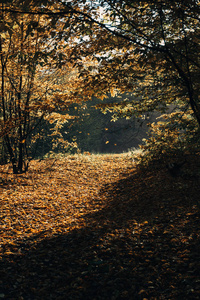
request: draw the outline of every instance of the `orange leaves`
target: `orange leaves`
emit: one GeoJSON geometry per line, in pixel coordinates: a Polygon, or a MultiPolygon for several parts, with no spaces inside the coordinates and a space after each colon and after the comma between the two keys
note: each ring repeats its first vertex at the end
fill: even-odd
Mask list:
{"type": "MultiPolygon", "coordinates": [[[[195,280],[198,273],[199,259],[198,247],[199,237],[199,209],[191,202],[188,206],[183,196],[174,188],[174,184],[159,170],[157,175],[155,171],[141,172],[132,167],[132,160],[127,154],[115,155],[95,155],[86,153],[82,155],[68,156],[62,159],[49,159],[42,161],[32,161],[29,174],[24,175],[14,175],[0,168],[3,181],[1,185],[0,228],[0,258],[3,267],[1,271],[3,275],[1,280],[6,288],[4,298],[18,299],[20,295],[31,298],[44,299],[49,298],[49,290],[54,299],[62,298],[79,299],[94,299],[98,293],[99,299],[115,299],[119,298],[134,299],[156,299],[161,295],[163,299],[177,299],[190,294],[191,298],[198,299],[199,293],[199,281],[195,280]]],[[[194,187],[192,182],[191,196],[190,201],[199,193],[199,186],[194,187]]],[[[188,194],[186,188],[184,194],[188,194]]]]}
{"type": "MultiPolygon", "coordinates": [[[[5,181],[9,185],[2,189],[1,200],[1,214],[4,222],[0,228],[4,242],[12,242],[14,238],[21,238],[33,235],[45,230],[53,232],[60,232],[70,229],[71,222],[85,224],[84,216],[88,209],[91,212],[98,212],[99,207],[104,206],[103,199],[98,198],[98,192],[105,180],[109,182],[118,177],[121,168],[115,169],[112,172],[113,162],[109,156],[98,157],[86,152],[84,155],[68,157],[62,160],[48,160],[41,162],[33,161],[30,167],[30,171],[27,175],[19,176],[12,175],[11,173],[5,173],[5,181]]],[[[121,160],[121,167],[125,164],[129,163],[129,159],[116,156],[116,167],[121,160]]]]}

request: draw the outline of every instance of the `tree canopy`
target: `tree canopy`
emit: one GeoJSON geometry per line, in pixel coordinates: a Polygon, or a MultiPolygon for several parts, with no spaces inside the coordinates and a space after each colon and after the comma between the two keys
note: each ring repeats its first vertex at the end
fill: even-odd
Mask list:
{"type": "Polygon", "coordinates": [[[37,128],[43,120],[45,120],[55,125],[55,129],[51,136],[57,135],[61,139],[61,135],[58,129],[72,116],[67,115],[67,110],[72,101],[76,101],[75,96],[73,98],[73,85],[76,81],[77,73],[75,69],[69,61],[65,63],[65,67],[62,69],[62,59],[68,55],[66,47],[61,39],[59,45],[57,40],[59,33],[59,29],[65,31],[64,23],[60,21],[56,24],[56,28],[52,26],[52,19],[43,15],[31,14],[14,13],[2,10],[1,19],[0,52],[1,101],[0,122],[1,131],[0,136],[3,140],[6,146],[13,168],[13,173],[22,173],[28,169],[28,161],[30,157],[30,148],[40,136],[37,128]],[[65,110],[65,114],[61,113],[65,110]]]}
{"type": "MultiPolygon", "coordinates": [[[[200,123],[199,100],[199,26],[199,1],[155,1],[100,1],[102,18],[93,16],[93,11],[97,5],[98,1],[96,1],[92,8],[88,8],[87,14],[89,23],[93,22],[89,39],[85,41],[84,45],[86,49],[90,49],[91,53],[98,61],[98,72],[92,76],[90,84],[109,89],[113,88],[118,89],[131,90],[135,95],[139,97],[139,103],[134,103],[133,110],[141,106],[144,111],[144,104],[147,110],[156,108],[168,104],[179,101],[187,107],[189,104],[198,123],[200,123]]],[[[84,75],[88,78],[90,74],[90,70],[84,75]]],[[[78,45],[81,52],[83,45],[78,45]]]]}
{"type": "MultiPolygon", "coordinates": [[[[5,18],[12,18],[12,22],[17,18],[22,19],[25,15],[28,23],[23,24],[24,36],[29,39],[29,46],[36,41],[38,36],[42,50],[26,55],[26,67],[33,73],[28,78],[35,74],[36,65],[41,67],[54,65],[54,71],[58,68],[65,70],[69,65],[77,70],[78,78],[73,85],[74,92],[67,96],[73,101],[82,101],[93,96],[103,99],[109,93],[114,95],[120,92],[131,92],[133,96],[124,101],[103,105],[105,110],[114,111],[117,116],[130,117],[134,114],[140,116],[148,111],[157,110],[165,112],[171,104],[177,106],[176,114],[179,124],[184,123],[184,130],[189,132],[192,124],[195,135],[199,136],[200,114],[199,91],[199,71],[200,67],[199,58],[199,20],[200,6],[198,0],[182,1],[164,1],[160,0],[150,1],[116,1],[111,0],[87,1],[63,1],[59,0],[53,1],[49,0],[37,1],[28,0],[20,1],[2,1],[1,12],[2,17],[1,26],[2,31],[1,38],[1,45],[6,37],[7,49],[9,46],[10,36],[14,36],[13,31],[17,26],[22,29],[22,25],[8,24],[10,22],[5,18]],[[187,122],[181,122],[187,114],[187,122]]],[[[5,55],[1,46],[1,55],[2,75],[5,71],[5,55]]],[[[53,101],[63,99],[58,92],[57,88],[51,88],[54,94],[53,101]]],[[[11,63],[23,43],[21,38],[11,58],[11,63]]],[[[18,56],[19,63],[24,63],[24,56],[19,55],[18,56]]],[[[2,109],[5,110],[3,97],[4,91],[2,91],[2,109]]],[[[17,84],[20,88],[20,75],[17,84]]],[[[4,113],[4,121],[8,117],[4,113]]],[[[24,140],[23,134],[20,140],[24,140]]],[[[26,116],[28,112],[25,107],[26,116]]]]}

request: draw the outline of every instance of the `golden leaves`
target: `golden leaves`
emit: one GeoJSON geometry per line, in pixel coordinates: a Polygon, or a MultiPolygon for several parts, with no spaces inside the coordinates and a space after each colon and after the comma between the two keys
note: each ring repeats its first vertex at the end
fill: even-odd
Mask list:
{"type": "MultiPolygon", "coordinates": [[[[13,242],[15,238],[27,237],[45,230],[54,231],[61,227],[60,231],[70,228],[71,221],[77,223],[84,221],[82,219],[88,209],[95,212],[102,203],[103,199],[97,203],[95,199],[98,195],[99,190],[104,180],[110,181],[117,176],[116,170],[110,171],[112,162],[105,156],[97,158],[87,152],[83,155],[71,157],[61,160],[56,160],[53,165],[50,159],[40,163],[36,161],[32,163],[29,174],[17,177],[14,175],[5,173],[6,179],[9,183],[8,189],[2,190],[1,215],[5,224],[0,226],[1,236],[4,242],[13,242]],[[105,172],[109,169],[109,178],[102,173],[102,165],[105,172]],[[88,166],[86,171],[85,164],[88,166]]],[[[116,156],[116,165],[118,160],[122,162],[121,166],[129,162],[129,159],[122,161],[122,158],[116,156]]]]}
{"type": "MultiPolygon", "coordinates": [[[[194,299],[198,293],[198,283],[195,276],[199,264],[197,248],[199,237],[199,215],[198,208],[191,203],[187,205],[181,194],[175,189],[174,185],[162,170],[141,172],[132,166],[132,159],[128,154],[114,155],[96,155],[85,153],[81,155],[68,156],[62,159],[48,159],[42,162],[32,161],[29,174],[13,175],[5,167],[0,167],[1,175],[4,180],[1,185],[0,256],[2,257],[3,273],[2,280],[13,299],[17,298],[19,294],[32,295],[40,300],[48,298],[50,288],[55,285],[56,289],[51,292],[53,298],[57,299],[62,295],[63,300],[67,294],[73,299],[77,298],[84,299],[86,293],[93,298],[95,288],[100,285],[98,293],[100,299],[105,299],[105,295],[121,297],[131,299],[154,299],[161,294],[165,299],[174,298],[184,289],[184,293],[191,292],[194,299]],[[182,285],[185,279],[191,282],[193,291],[190,290],[190,285],[182,285]],[[67,283],[62,277],[67,277],[67,283]]],[[[191,202],[194,195],[199,193],[199,188],[192,183],[191,196],[191,202]]],[[[184,195],[188,192],[186,187],[184,195]]]]}

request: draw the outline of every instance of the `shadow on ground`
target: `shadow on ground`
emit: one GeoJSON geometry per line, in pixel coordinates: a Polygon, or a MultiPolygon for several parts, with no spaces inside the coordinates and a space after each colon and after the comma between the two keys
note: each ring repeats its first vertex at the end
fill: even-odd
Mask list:
{"type": "Polygon", "coordinates": [[[99,211],[84,216],[87,225],[73,230],[69,233],[59,234],[43,239],[43,235],[21,242],[17,246],[22,253],[5,255],[1,263],[0,283],[2,287],[0,291],[0,299],[26,300],[33,299],[74,299],[100,299],[104,300],[111,299],[200,299],[200,281],[198,275],[200,257],[199,256],[199,210],[195,203],[199,197],[199,178],[194,178],[172,178],[166,174],[165,169],[160,171],[142,172],[130,174],[117,182],[104,186],[100,193],[106,197],[105,206],[99,211]]]}

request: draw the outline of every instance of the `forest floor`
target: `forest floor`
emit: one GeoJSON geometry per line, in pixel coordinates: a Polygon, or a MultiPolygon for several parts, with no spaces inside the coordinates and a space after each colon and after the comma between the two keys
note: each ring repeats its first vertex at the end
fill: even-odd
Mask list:
{"type": "Polygon", "coordinates": [[[193,172],[200,167],[200,159],[195,158],[185,165],[181,176],[172,177],[165,167],[156,166],[150,170],[139,170],[135,165],[129,153],[118,155],[75,155],[60,159],[49,159],[31,162],[29,173],[21,175],[13,175],[9,166],[0,166],[0,299],[27,300],[67,300],[84,299],[88,300],[143,299],[200,299],[200,210],[198,204],[200,200],[200,177],[193,172]]]}

